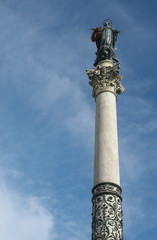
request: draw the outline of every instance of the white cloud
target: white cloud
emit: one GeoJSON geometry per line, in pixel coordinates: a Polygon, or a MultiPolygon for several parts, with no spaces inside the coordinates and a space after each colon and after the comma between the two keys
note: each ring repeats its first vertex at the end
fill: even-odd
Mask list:
{"type": "MultiPolygon", "coordinates": [[[[80,87],[78,83],[73,81],[65,76],[64,78],[60,78],[55,72],[45,69],[41,67],[41,72],[40,77],[36,81],[36,89],[35,87],[32,97],[31,94],[29,100],[31,104],[40,111],[42,115],[49,114],[49,116],[54,115],[54,114],[59,115],[60,129],[65,128],[74,135],[80,136],[84,135],[88,137],[89,141],[93,140],[94,118],[94,112],[91,107],[88,103],[83,92],[80,87]]],[[[33,66],[37,66],[39,69],[37,61],[33,66]]],[[[93,100],[91,96],[91,101],[93,100]]]]}
{"type": "Polygon", "coordinates": [[[0,187],[0,210],[1,214],[0,223],[0,239],[5,240],[33,240],[37,239],[40,240],[48,240],[53,239],[52,233],[53,227],[53,217],[51,213],[43,206],[39,199],[33,197],[23,196],[1,184],[0,187]]]}

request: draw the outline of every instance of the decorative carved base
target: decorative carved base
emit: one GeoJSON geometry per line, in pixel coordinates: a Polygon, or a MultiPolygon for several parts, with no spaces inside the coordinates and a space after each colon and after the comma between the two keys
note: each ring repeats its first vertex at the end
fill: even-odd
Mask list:
{"type": "Polygon", "coordinates": [[[102,183],[95,186],[92,191],[93,195],[92,201],[93,205],[92,216],[92,240],[123,240],[123,236],[122,217],[122,209],[121,204],[122,200],[121,195],[122,190],[121,190],[120,186],[117,185],[113,183],[102,183]]]}

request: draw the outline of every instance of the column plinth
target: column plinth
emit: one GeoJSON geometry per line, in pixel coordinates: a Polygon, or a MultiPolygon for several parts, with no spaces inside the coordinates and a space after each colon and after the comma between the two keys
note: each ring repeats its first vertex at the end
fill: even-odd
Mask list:
{"type": "Polygon", "coordinates": [[[120,67],[120,63],[115,65],[111,60],[105,60],[100,62],[95,69],[87,70],[87,74],[90,80],[89,84],[93,87],[92,95],[96,102],[95,131],[95,140],[94,163],[94,186],[92,191],[93,195],[92,201],[93,205],[93,210],[92,217],[93,215],[92,228],[92,240],[123,240],[122,227],[121,192],[120,184],[119,167],[118,140],[117,131],[116,95],[116,94],[120,94],[124,91],[124,87],[122,86],[121,81],[123,77],[119,75],[120,67]]]}
{"type": "Polygon", "coordinates": [[[112,183],[102,183],[95,186],[92,191],[93,195],[92,202],[93,206],[92,213],[92,240],[122,240],[123,238],[122,219],[121,194],[121,190],[120,186],[117,185],[112,183]]]}

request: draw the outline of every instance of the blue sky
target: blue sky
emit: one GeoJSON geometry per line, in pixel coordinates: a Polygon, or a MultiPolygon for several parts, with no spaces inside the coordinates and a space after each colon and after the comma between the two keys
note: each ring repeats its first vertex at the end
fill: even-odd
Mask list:
{"type": "Polygon", "coordinates": [[[96,46],[90,41],[91,27],[101,26],[104,19],[111,18],[114,27],[121,31],[116,45],[118,58],[122,64],[120,73],[124,75],[123,84],[126,89],[122,95],[118,96],[117,103],[121,186],[123,190],[124,234],[124,239],[128,240],[147,239],[155,240],[157,232],[157,210],[156,206],[157,198],[157,179],[156,175],[157,169],[157,130],[156,63],[157,44],[156,17],[157,2],[145,0],[138,1],[104,0],[91,1],[79,0],[0,0],[0,125],[0,240],[55,240],[66,239],[70,240],[91,239],[91,191],[93,183],[94,131],[95,103],[91,96],[92,89],[88,84],[88,80],[85,70],[92,68],[95,58],[96,46]]]}

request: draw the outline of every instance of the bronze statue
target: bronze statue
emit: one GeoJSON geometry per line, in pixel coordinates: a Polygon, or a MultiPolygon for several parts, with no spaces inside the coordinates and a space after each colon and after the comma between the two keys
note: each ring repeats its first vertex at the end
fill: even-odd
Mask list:
{"type": "Polygon", "coordinates": [[[93,30],[92,34],[91,39],[93,42],[96,42],[97,50],[96,55],[97,55],[94,65],[95,67],[100,61],[108,59],[114,62],[114,63],[119,61],[118,60],[115,53],[115,43],[117,40],[117,36],[120,32],[112,27],[112,23],[111,20],[107,19],[104,21],[104,25],[102,29],[102,27],[98,27],[94,29],[91,30],[93,30]]]}

